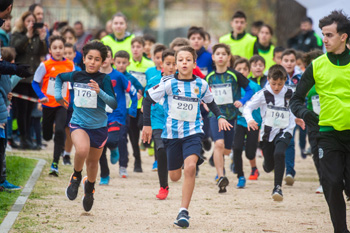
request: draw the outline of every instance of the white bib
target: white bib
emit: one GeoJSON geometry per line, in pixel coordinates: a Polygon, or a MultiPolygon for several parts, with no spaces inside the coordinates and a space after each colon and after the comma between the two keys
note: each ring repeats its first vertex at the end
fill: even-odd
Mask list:
{"type": "Polygon", "coordinates": [[[201,69],[200,67],[200,72],[201,70],[202,74],[206,76],[208,74],[208,70],[207,67],[202,67],[201,69]]]}
{"type": "MultiPolygon", "coordinates": [[[[53,96],[55,95],[55,81],[56,79],[52,77],[49,77],[49,80],[47,88],[46,94],[53,96]]],[[[67,82],[64,82],[62,85],[62,95],[64,98],[67,97],[67,82]]]]}
{"type": "Polygon", "coordinates": [[[147,83],[146,78],[146,77],[145,73],[133,71],[130,71],[130,74],[134,76],[140,83],[143,87],[145,87],[147,83]]]}
{"type": "Polygon", "coordinates": [[[126,107],[128,110],[130,105],[131,100],[130,95],[129,93],[125,93],[126,107]]]}
{"type": "Polygon", "coordinates": [[[211,86],[211,90],[213,94],[214,98],[215,101],[217,105],[233,104],[233,100],[232,89],[231,83],[225,83],[221,84],[212,84],[211,86]]]}
{"type": "Polygon", "coordinates": [[[270,127],[283,129],[289,126],[289,117],[290,116],[289,109],[285,107],[278,107],[271,105],[267,105],[265,125],[270,127]]]}
{"type": "Polygon", "coordinates": [[[198,111],[198,103],[199,99],[198,98],[188,97],[177,96],[173,96],[171,107],[170,116],[171,118],[182,121],[195,122],[197,117],[198,111]]]}
{"type": "Polygon", "coordinates": [[[319,95],[316,95],[311,97],[312,101],[313,112],[314,111],[318,116],[320,113],[321,109],[320,104],[319,95]]]}
{"type": "Polygon", "coordinates": [[[76,107],[87,108],[97,108],[97,93],[94,91],[90,89],[92,88],[87,85],[89,84],[79,83],[74,83],[73,90],[74,88],[74,105],[75,103],[76,107]]]}

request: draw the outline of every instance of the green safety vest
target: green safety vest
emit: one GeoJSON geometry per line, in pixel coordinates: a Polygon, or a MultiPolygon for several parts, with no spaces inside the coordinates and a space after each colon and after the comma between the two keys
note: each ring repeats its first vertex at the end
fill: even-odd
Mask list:
{"type": "Polygon", "coordinates": [[[273,60],[273,55],[275,46],[271,45],[269,50],[268,51],[264,51],[259,49],[258,51],[260,56],[262,56],[265,60],[265,68],[264,73],[267,72],[272,65],[276,64],[273,60]]]}
{"type": "Polygon", "coordinates": [[[340,66],[334,65],[328,58],[326,53],[316,59],[312,62],[314,81],[315,79],[315,87],[319,97],[321,111],[319,117],[319,125],[321,126],[332,127],[338,131],[350,130],[350,122],[349,118],[350,114],[350,63],[344,66],[340,66]]]}
{"type": "Polygon", "coordinates": [[[103,44],[109,46],[112,50],[112,55],[114,58],[115,53],[121,50],[124,50],[129,53],[130,57],[132,56],[131,49],[131,43],[132,39],[136,36],[133,34],[132,34],[124,39],[119,41],[115,40],[113,33],[102,38],[101,41],[103,44]]]}
{"type": "Polygon", "coordinates": [[[232,33],[229,33],[225,35],[221,37],[220,36],[219,42],[222,43],[226,44],[230,46],[232,55],[238,55],[245,58],[249,60],[254,54],[254,45],[257,38],[247,33],[241,39],[237,40],[232,39],[232,33]]]}

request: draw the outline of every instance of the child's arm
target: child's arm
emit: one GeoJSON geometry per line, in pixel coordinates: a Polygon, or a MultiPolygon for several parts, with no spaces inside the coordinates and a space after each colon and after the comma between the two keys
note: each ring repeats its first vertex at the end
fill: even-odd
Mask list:
{"type": "Polygon", "coordinates": [[[257,109],[262,106],[261,105],[265,103],[264,98],[263,91],[260,91],[253,96],[250,101],[247,102],[243,111],[243,117],[246,119],[247,123],[248,132],[250,129],[257,130],[259,129],[258,123],[255,121],[252,115],[253,110],[257,109]]]}
{"type": "Polygon", "coordinates": [[[239,101],[235,101],[235,103],[234,104],[236,108],[239,108],[243,106],[247,101],[251,99],[251,98],[254,94],[254,92],[249,85],[249,80],[246,78],[241,74],[237,72],[236,74],[237,78],[237,82],[239,86],[245,90],[245,94],[239,101]]]}
{"type": "Polygon", "coordinates": [[[46,96],[41,90],[40,83],[42,82],[43,78],[44,77],[46,73],[46,69],[44,63],[40,63],[40,64],[36,71],[35,72],[34,77],[32,83],[32,87],[36,94],[39,98],[41,103],[45,103],[48,102],[48,98],[46,96]]]}
{"type": "Polygon", "coordinates": [[[131,83],[125,76],[121,74],[120,77],[120,79],[122,83],[124,89],[127,94],[128,92],[131,99],[131,105],[128,112],[130,116],[135,117],[136,117],[137,113],[137,92],[135,88],[131,83]]]}
{"type": "Polygon", "coordinates": [[[117,102],[114,91],[111,81],[110,77],[107,75],[103,80],[103,89],[100,89],[98,84],[93,80],[91,79],[89,84],[88,84],[91,88],[92,86],[92,90],[95,90],[99,97],[108,105],[114,110],[117,108],[117,102]]]}
{"type": "Polygon", "coordinates": [[[62,73],[58,75],[57,76],[55,80],[55,96],[56,102],[67,109],[69,104],[64,98],[63,100],[62,93],[62,86],[63,82],[67,81],[69,82],[73,82],[73,73],[75,72],[70,72],[68,73],[62,73]]]}

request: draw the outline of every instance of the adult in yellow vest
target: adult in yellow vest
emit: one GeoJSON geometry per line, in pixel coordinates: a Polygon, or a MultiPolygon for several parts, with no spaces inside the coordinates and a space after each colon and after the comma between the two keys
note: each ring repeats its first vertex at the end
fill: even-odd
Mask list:
{"type": "Polygon", "coordinates": [[[128,52],[131,57],[131,40],[136,36],[126,31],[127,29],[127,19],[126,17],[123,13],[119,12],[112,16],[112,27],[113,33],[110,34],[102,38],[101,42],[106,45],[108,45],[112,50],[112,54],[114,58],[115,53],[121,50],[124,50],[128,52]]]}
{"type": "Polygon", "coordinates": [[[241,11],[237,11],[233,16],[231,22],[231,26],[233,30],[232,32],[220,37],[219,42],[222,43],[226,44],[230,46],[232,55],[237,55],[245,58],[249,60],[254,54],[258,54],[258,51],[256,50],[254,45],[257,38],[245,32],[245,31],[247,24],[247,19],[245,13],[241,11]]]}
{"type": "Polygon", "coordinates": [[[271,40],[273,33],[273,29],[268,25],[264,24],[260,29],[258,33],[258,40],[255,42],[255,46],[258,51],[258,54],[264,58],[265,60],[265,68],[264,73],[267,72],[270,67],[276,63],[273,61],[274,51],[275,46],[271,44],[271,40]]]}

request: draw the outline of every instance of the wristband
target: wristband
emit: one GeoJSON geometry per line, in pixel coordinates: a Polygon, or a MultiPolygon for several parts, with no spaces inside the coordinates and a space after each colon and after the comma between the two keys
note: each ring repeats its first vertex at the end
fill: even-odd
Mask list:
{"type": "Polygon", "coordinates": [[[226,119],[227,118],[223,115],[219,115],[217,118],[218,121],[220,118],[226,119]]]}

